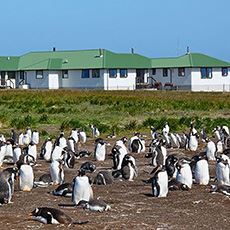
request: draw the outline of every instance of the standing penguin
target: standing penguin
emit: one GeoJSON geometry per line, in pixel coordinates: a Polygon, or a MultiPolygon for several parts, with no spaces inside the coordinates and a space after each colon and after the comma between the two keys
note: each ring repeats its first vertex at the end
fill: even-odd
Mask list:
{"type": "Polygon", "coordinates": [[[94,137],[98,138],[100,135],[100,133],[98,129],[95,125],[91,125],[92,135],[94,139],[94,137]]]}
{"type": "Polygon", "coordinates": [[[39,145],[39,132],[36,130],[35,129],[32,133],[31,142],[32,142],[37,145],[38,143],[39,145]]]}
{"type": "Polygon", "coordinates": [[[196,151],[198,147],[198,140],[199,136],[197,131],[194,127],[194,125],[195,124],[191,123],[190,132],[189,134],[188,147],[190,151],[196,151]]]}
{"type": "Polygon", "coordinates": [[[28,150],[27,154],[33,157],[33,158],[36,163],[37,157],[37,147],[35,143],[31,142],[28,146],[28,150]]]}
{"type": "Polygon", "coordinates": [[[194,165],[194,174],[195,182],[200,185],[208,185],[210,179],[209,172],[209,168],[207,158],[205,155],[197,155],[192,158],[192,162],[194,165]]]}
{"type": "Polygon", "coordinates": [[[133,137],[130,138],[129,143],[129,150],[134,153],[138,153],[146,151],[145,150],[145,141],[143,140],[139,137],[140,135],[140,133],[135,133],[133,137]]]}
{"type": "Polygon", "coordinates": [[[56,185],[63,184],[64,182],[64,175],[63,162],[61,161],[55,161],[57,160],[53,161],[50,165],[50,173],[52,180],[53,184],[56,185]]]}
{"type": "Polygon", "coordinates": [[[41,148],[41,150],[40,157],[47,161],[50,161],[51,159],[51,155],[53,147],[53,144],[51,138],[48,138],[43,144],[41,148]]]}
{"type": "Polygon", "coordinates": [[[218,182],[218,184],[225,185],[230,185],[229,172],[230,174],[229,163],[230,161],[228,156],[221,154],[221,155],[217,157],[216,172],[216,178],[218,182]]]}
{"type": "Polygon", "coordinates": [[[27,164],[24,164],[20,166],[19,173],[19,184],[20,190],[25,191],[31,191],[33,187],[34,180],[34,176],[33,169],[31,166],[27,164]]]}
{"type": "Polygon", "coordinates": [[[166,170],[169,178],[173,178],[175,179],[177,174],[177,170],[178,172],[176,165],[178,161],[178,159],[175,155],[171,154],[173,155],[170,155],[166,158],[165,165],[166,170]]]}
{"type": "Polygon", "coordinates": [[[94,153],[96,161],[103,161],[105,160],[106,152],[106,143],[103,139],[99,138],[95,140],[95,155],[94,153]]]}
{"type": "Polygon", "coordinates": [[[160,167],[158,171],[156,171],[154,175],[151,180],[152,180],[152,192],[154,197],[166,197],[168,193],[168,176],[167,172],[164,167],[160,167]]]}
{"type": "Polygon", "coordinates": [[[71,130],[70,137],[72,137],[75,141],[75,143],[78,143],[79,139],[79,134],[77,129],[75,128],[71,130]]]}
{"type": "Polygon", "coordinates": [[[192,179],[192,173],[191,168],[188,161],[184,159],[180,159],[177,164],[177,170],[178,168],[176,179],[177,181],[185,185],[189,188],[191,189],[193,180],[192,179]]]}
{"type": "Polygon", "coordinates": [[[82,129],[79,133],[79,138],[81,142],[82,143],[86,143],[87,138],[86,134],[82,129]]]}
{"type": "Polygon", "coordinates": [[[59,136],[56,140],[55,145],[60,147],[63,148],[67,146],[67,141],[65,137],[64,136],[64,132],[62,131],[59,136]]]}
{"type": "Polygon", "coordinates": [[[82,200],[88,201],[92,199],[93,199],[93,191],[91,186],[89,182],[89,178],[86,176],[84,171],[79,171],[79,175],[74,178],[73,181],[73,188],[72,197],[72,201],[76,206],[82,200]]]}
{"type": "Polygon", "coordinates": [[[6,168],[8,169],[4,169],[0,174],[0,204],[9,203],[11,203],[11,201],[14,191],[14,182],[17,171],[15,168],[6,168]]]}
{"type": "Polygon", "coordinates": [[[214,142],[207,138],[205,140],[207,144],[206,148],[205,152],[206,150],[206,155],[209,161],[210,160],[215,160],[216,146],[214,142]]]}
{"type": "Polygon", "coordinates": [[[1,168],[5,157],[6,150],[6,146],[4,142],[2,141],[0,141],[0,166],[1,168]]]}
{"type": "Polygon", "coordinates": [[[134,177],[137,177],[137,170],[135,160],[135,158],[130,155],[127,154],[124,158],[122,163],[121,170],[122,177],[127,180],[132,181],[134,180],[134,177]]]}
{"type": "Polygon", "coordinates": [[[13,148],[13,162],[15,163],[19,160],[22,153],[21,149],[17,143],[13,148]]]}
{"type": "Polygon", "coordinates": [[[56,145],[52,152],[51,157],[51,161],[58,161],[63,159],[64,151],[63,152],[63,147],[61,147],[57,145],[57,147],[56,145]]]}

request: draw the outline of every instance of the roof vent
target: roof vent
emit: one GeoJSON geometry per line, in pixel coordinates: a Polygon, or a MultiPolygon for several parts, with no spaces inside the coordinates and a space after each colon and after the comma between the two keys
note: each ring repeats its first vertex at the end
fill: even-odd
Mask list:
{"type": "Polygon", "coordinates": [[[57,51],[56,50],[56,47],[53,47],[53,52],[57,51]]]}
{"type": "Polygon", "coordinates": [[[187,55],[190,54],[190,48],[191,47],[187,46],[187,52],[186,53],[187,55]]]}
{"type": "Polygon", "coordinates": [[[63,64],[67,64],[68,63],[68,59],[64,59],[66,60],[63,60],[63,64]]]}
{"type": "Polygon", "coordinates": [[[100,47],[99,52],[99,57],[102,58],[103,56],[103,51],[100,47]]]}
{"type": "Polygon", "coordinates": [[[7,60],[10,60],[10,57],[8,55],[7,60]]]}
{"type": "Polygon", "coordinates": [[[134,48],[131,48],[131,53],[134,54],[134,48]]]}

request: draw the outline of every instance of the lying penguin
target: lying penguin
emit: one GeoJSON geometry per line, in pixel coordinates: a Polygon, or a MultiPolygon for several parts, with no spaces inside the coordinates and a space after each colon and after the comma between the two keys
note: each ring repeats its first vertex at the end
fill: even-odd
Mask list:
{"type": "Polygon", "coordinates": [[[71,197],[72,195],[72,190],[73,186],[72,183],[66,183],[59,185],[56,189],[52,191],[52,194],[56,196],[58,196],[71,197]]]}
{"type": "Polygon", "coordinates": [[[34,221],[35,220],[36,220],[44,224],[66,224],[70,225],[73,224],[85,224],[89,222],[87,221],[82,221],[77,222],[63,212],[59,210],[54,208],[44,207],[39,207],[30,213],[30,215],[34,221]]]}
{"type": "Polygon", "coordinates": [[[100,212],[107,211],[111,209],[111,207],[103,201],[98,199],[96,200],[92,200],[88,201],[82,200],[78,203],[78,206],[83,207],[83,209],[87,209],[91,211],[96,211],[100,212]]]}

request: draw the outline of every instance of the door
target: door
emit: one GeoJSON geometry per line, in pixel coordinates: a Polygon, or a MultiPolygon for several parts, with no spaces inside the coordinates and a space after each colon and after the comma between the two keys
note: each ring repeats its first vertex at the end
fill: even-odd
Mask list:
{"type": "Polygon", "coordinates": [[[0,84],[1,86],[5,86],[6,82],[5,83],[5,78],[6,72],[5,71],[1,71],[1,79],[0,84]]]}
{"type": "Polygon", "coordinates": [[[58,74],[49,74],[48,80],[49,78],[48,82],[49,86],[49,89],[59,89],[59,78],[58,74]]]}

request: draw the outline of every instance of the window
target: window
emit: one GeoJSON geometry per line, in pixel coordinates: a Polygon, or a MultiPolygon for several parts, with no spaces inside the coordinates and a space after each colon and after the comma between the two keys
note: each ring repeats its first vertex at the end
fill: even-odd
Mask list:
{"type": "Polygon", "coordinates": [[[116,78],[117,76],[117,70],[115,69],[109,69],[109,77],[112,78],[116,78]]]}
{"type": "Polygon", "coordinates": [[[82,78],[89,78],[90,76],[90,74],[89,69],[85,69],[83,70],[82,71],[82,78]]]}
{"type": "Polygon", "coordinates": [[[168,75],[168,69],[167,68],[163,68],[163,77],[167,77],[168,75]]]}
{"type": "Polygon", "coordinates": [[[185,76],[185,68],[178,68],[178,76],[183,77],[185,76]]]}
{"type": "Polygon", "coordinates": [[[62,73],[62,78],[64,79],[68,78],[68,70],[63,70],[62,73]]]}
{"type": "Polygon", "coordinates": [[[156,68],[153,68],[152,71],[152,75],[156,75],[156,68]]]}
{"type": "Polygon", "coordinates": [[[120,69],[120,78],[126,78],[128,76],[128,72],[127,69],[120,69]]]}
{"type": "Polygon", "coordinates": [[[92,78],[100,78],[100,69],[92,69],[92,78]]]}
{"type": "Polygon", "coordinates": [[[227,67],[223,67],[222,70],[222,76],[228,76],[228,68],[227,67]]]}
{"type": "Polygon", "coordinates": [[[212,68],[208,67],[209,68],[203,68],[205,67],[201,68],[200,72],[201,70],[201,78],[204,79],[211,79],[212,77],[212,68]]]}
{"type": "Polygon", "coordinates": [[[43,70],[37,70],[36,73],[36,79],[42,79],[43,77],[43,70]]]}

